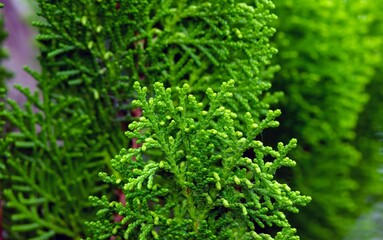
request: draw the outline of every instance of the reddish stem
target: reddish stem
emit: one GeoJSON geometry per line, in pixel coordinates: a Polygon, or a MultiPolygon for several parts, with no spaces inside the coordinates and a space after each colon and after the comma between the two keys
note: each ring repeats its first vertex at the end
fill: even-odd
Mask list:
{"type": "MultiPolygon", "coordinates": [[[[120,189],[119,189],[115,191],[115,192],[118,197],[119,202],[121,202],[124,206],[126,203],[126,199],[124,194],[122,190],[120,189]]],[[[132,116],[135,117],[139,117],[142,115],[142,111],[140,108],[136,108],[131,111],[132,116]]],[[[132,139],[132,148],[136,148],[140,147],[140,144],[137,143],[137,139],[132,139]]],[[[123,218],[122,216],[117,214],[117,215],[114,216],[114,221],[116,222],[120,222],[123,218]]],[[[116,238],[117,237],[113,236],[109,239],[111,240],[115,240],[116,238]]],[[[135,161],[135,157],[131,160],[135,161]]],[[[2,240],[1,238],[0,240],[2,240]]]]}

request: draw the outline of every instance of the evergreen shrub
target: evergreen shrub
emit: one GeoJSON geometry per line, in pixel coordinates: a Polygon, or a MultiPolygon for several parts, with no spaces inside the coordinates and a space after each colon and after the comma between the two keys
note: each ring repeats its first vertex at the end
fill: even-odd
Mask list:
{"type": "MultiPolygon", "coordinates": [[[[292,180],[292,185],[313,197],[313,202],[298,215],[290,216],[293,223],[301,229],[302,239],[342,239],[358,215],[363,211],[368,193],[363,190],[370,181],[363,182],[362,178],[355,177],[355,173],[376,177],[376,171],[360,167],[370,164],[368,157],[360,152],[355,144],[357,133],[364,130],[357,127],[359,117],[369,99],[365,89],[370,81],[377,62],[374,53],[378,43],[368,34],[370,12],[365,12],[366,1],[316,1],[294,0],[287,1],[275,0],[276,10],[279,20],[276,26],[279,30],[274,39],[279,52],[274,61],[283,67],[273,81],[274,90],[283,90],[285,97],[279,104],[283,113],[281,120],[282,126],[273,136],[297,137],[301,143],[292,154],[298,161],[297,167],[285,173],[285,177],[292,180]]],[[[360,124],[370,124],[367,120],[360,124]]]]}
{"type": "MultiPolygon", "coordinates": [[[[155,236],[157,228],[149,225],[138,227],[143,222],[139,219],[125,224],[140,213],[150,213],[149,207],[155,207],[159,222],[164,223],[166,211],[170,214],[185,210],[183,205],[177,210],[172,209],[176,203],[184,203],[186,191],[192,197],[197,193],[207,193],[196,198],[199,207],[211,198],[210,211],[193,211],[199,214],[213,213],[209,221],[201,219],[201,234],[198,230],[199,220],[189,214],[180,214],[170,229],[185,228],[186,237],[209,236],[213,239],[220,236],[271,238],[296,238],[294,231],[284,217],[284,210],[296,212],[296,205],[305,205],[310,199],[291,191],[288,186],[273,180],[273,175],[280,166],[294,164],[284,155],[295,145],[294,141],[285,146],[280,144],[277,151],[262,146],[262,142],[253,140],[264,127],[279,125],[274,119],[279,112],[269,111],[270,105],[276,101],[277,95],[269,93],[270,81],[277,67],[271,65],[270,60],[276,49],[270,46],[269,39],[275,31],[270,25],[277,18],[269,12],[273,7],[272,1],[262,0],[248,4],[233,0],[189,1],[181,0],[149,1],[124,0],[118,1],[64,0],[58,1],[38,0],[41,20],[33,24],[40,30],[37,39],[39,43],[41,72],[26,69],[38,81],[38,90],[34,93],[20,86],[16,87],[28,99],[23,107],[8,98],[2,115],[10,126],[5,136],[11,139],[0,176],[6,188],[2,189],[6,202],[6,213],[11,222],[7,231],[12,239],[82,239],[85,235],[86,227],[83,222],[88,221],[96,234],[93,238],[104,239],[112,234],[120,235],[125,228],[133,240],[137,236],[155,236]],[[111,201],[109,214],[100,209],[99,216],[109,223],[99,228],[91,223],[96,210],[90,206],[89,196],[102,197],[103,203],[111,201]],[[171,176],[179,178],[183,174],[171,172],[179,166],[169,167],[173,156],[178,164],[183,163],[184,173],[200,170],[196,176],[184,176],[186,180],[176,185],[171,176]],[[154,201],[148,205],[142,204],[142,212],[125,214],[131,204],[139,204],[135,195],[142,197],[139,201],[154,201]],[[132,194],[123,187],[135,178],[145,186],[132,194]],[[136,157],[123,166],[118,161],[119,157],[111,160],[121,148],[131,149],[120,153],[120,158],[136,157]],[[175,198],[165,203],[155,204],[157,196],[164,199],[169,190],[183,190],[168,195],[175,198]],[[191,98],[187,101],[178,88],[188,83],[191,98]],[[128,139],[124,137],[127,126],[142,127],[142,132],[133,131],[128,139]],[[241,155],[251,147],[258,155],[252,159],[241,155]],[[222,87],[229,79],[233,79],[236,83],[228,92],[222,87]],[[120,222],[110,219],[114,213],[127,217],[120,222]],[[179,120],[173,125],[166,126],[167,116],[179,120]],[[142,142],[143,137],[154,140],[139,147],[135,141],[142,142]],[[217,165],[207,168],[201,159],[212,161],[217,165]],[[155,100],[147,103],[141,89],[147,89],[147,96],[155,100]],[[140,82],[145,88],[133,90],[133,82],[140,82]],[[221,234],[216,231],[230,222],[230,227],[221,234]],[[264,224],[277,227],[269,231],[260,229],[264,224]],[[146,177],[161,185],[147,186],[146,177]],[[155,177],[153,169],[161,166],[161,162],[165,165],[155,177]],[[109,184],[112,178],[121,179],[117,186],[109,184]],[[116,196],[114,191],[123,189],[125,195],[116,196]],[[98,172],[106,172],[102,176],[108,182],[102,183],[98,172]],[[134,105],[132,100],[139,97],[141,104],[134,105]],[[199,150],[188,143],[199,143],[199,150]],[[145,111],[143,118],[139,118],[142,107],[145,111]],[[166,122],[160,132],[157,125],[166,122]],[[261,126],[246,132],[249,126],[261,126]],[[188,125],[192,134],[184,134],[188,125]],[[162,120],[148,123],[143,119],[162,120]],[[126,208],[116,200],[126,201],[126,208]],[[161,97],[173,101],[160,102],[161,97]],[[172,145],[170,138],[174,138],[177,145],[172,145]],[[113,225],[120,226],[115,229],[107,228],[113,225]],[[144,231],[130,233],[137,228],[144,231]],[[175,149],[176,156],[168,155],[175,149]],[[201,181],[202,176],[208,177],[205,182],[201,181]],[[215,94],[221,97],[215,102],[215,94]]],[[[188,212],[193,207],[189,201],[188,212]]],[[[158,234],[168,234],[158,230],[158,234]]]]}
{"type": "Polygon", "coordinates": [[[383,50],[383,39],[381,38],[383,31],[383,18],[379,11],[380,7],[383,3],[381,0],[369,1],[359,7],[359,11],[361,8],[368,24],[366,35],[369,36],[361,41],[365,42],[369,42],[375,45],[372,52],[367,56],[375,59],[376,63],[374,67],[375,72],[366,88],[366,92],[370,97],[364,109],[360,114],[356,130],[357,137],[355,141],[356,148],[361,152],[363,159],[353,172],[353,177],[357,179],[364,186],[357,191],[354,197],[363,196],[361,197],[369,196],[367,203],[373,203],[376,201],[381,201],[383,197],[382,169],[383,165],[381,135],[383,131],[383,108],[381,107],[383,103],[383,92],[382,94],[383,84],[382,71],[381,64],[383,60],[382,56],[383,50]]]}
{"type": "Polygon", "coordinates": [[[285,217],[284,211],[298,212],[297,205],[305,205],[310,201],[309,197],[303,196],[297,191],[291,191],[287,184],[281,184],[273,179],[276,170],[283,166],[294,166],[295,162],[285,156],[289,150],[296,146],[296,139],[291,140],[286,146],[279,142],[277,151],[263,145],[262,141],[254,140],[265,128],[278,126],[278,122],[273,119],[281,114],[279,110],[269,111],[266,118],[258,125],[249,112],[245,114],[245,132],[239,131],[234,122],[237,115],[221,105],[226,98],[232,96],[233,80],[222,84],[221,92],[215,93],[209,87],[206,93],[210,100],[208,110],[203,110],[205,106],[189,93],[191,87],[186,83],[182,88],[176,87],[174,95],[171,88],[165,89],[161,83],[155,83],[155,97],[147,100],[146,87],[142,88],[136,83],[138,99],[133,102],[143,110],[143,117],[129,125],[130,131],[126,132],[127,137],[137,139],[142,145],[138,148],[123,149],[111,162],[117,173],[110,176],[104,172],[100,174],[105,181],[122,189],[126,197],[126,203],[111,201],[105,196],[101,198],[92,198],[96,206],[100,207],[98,214],[100,220],[89,223],[90,239],[108,239],[113,236],[119,239],[299,239],[285,217]],[[252,159],[242,156],[247,149],[254,151],[256,157],[252,159]],[[160,153],[155,158],[146,156],[146,151],[156,150],[160,153]],[[278,228],[270,233],[268,229],[260,230],[266,226],[278,228]],[[115,214],[123,216],[120,222],[115,221],[115,214]]]}

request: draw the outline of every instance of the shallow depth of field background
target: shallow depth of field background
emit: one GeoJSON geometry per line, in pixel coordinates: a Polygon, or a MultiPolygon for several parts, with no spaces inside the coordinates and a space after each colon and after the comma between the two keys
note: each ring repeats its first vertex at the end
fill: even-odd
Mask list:
{"type": "MultiPolygon", "coordinates": [[[[326,0],[317,1],[307,0],[275,0],[276,8],[274,12],[279,18],[274,27],[278,29],[271,43],[280,51],[273,59],[281,68],[274,77],[272,91],[280,91],[285,94],[272,108],[282,108],[281,127],[263,134],[264,140],[273,145],[294,137],[298,139],[299,146],[292,154],[292,158],[298,162],[294,169],[279,173],[278,177],[289,183],[293,188],[313,197],[313,201],[298,214],[289,216],[293,226],[297,228],[301,239],[383,239],[383,198],[382,167],[383,157],[381,153],[383,134],[383,77],[382,71],[383,43],[383,0],[377,0],[326,0]]],[[[38,70],[38,64],[35,59],[39,54],[33,38],[36,33],[29,23],[35,19],[36,7],[26,0],[3,0],[7,7],[4,15],[6,28],[9,34],[5,46],[9,53],[9,58],[3,63],[15,76],[7,83],[9,96],[21,104],[26,100],[11,87],[17,83],[34,89],[36,84],[32,78],[22,70],[24,64],[38,70]]]]}

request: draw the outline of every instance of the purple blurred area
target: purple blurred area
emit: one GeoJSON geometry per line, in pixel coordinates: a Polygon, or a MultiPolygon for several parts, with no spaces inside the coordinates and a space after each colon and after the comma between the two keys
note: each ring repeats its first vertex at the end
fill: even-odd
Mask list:
{"type": "MultiPolygon", "coordinates": [[[[0,11],[4,20],[5,31],[9,34],[3,46],[8,53],[8,58],[1,62],[2,66],[12,73],[13,77],[7,81],[8,97],[16,101],[21,105],[26,101],[25,97],[13,87],[16,84],[28,87],[33,91],[36,89],[36,81],[27,73],[23,69],[24,66],[29,66],[33,69],[38,69],[38,65],[36,60],[37,52],[36,48],[33,47],[33,40],[36,33],[31,27],[30,23],[25,20],[27,15],[33,11],[26,2],[27,0],[2,0],[1,2],[5,4],[5,7],[0,11]]],[[[0,240],[7,239],[7,233],[2,228],[2,223],[0,219],[0,240]]],[[[2,213],[1,205],[3,205],[3,201],[0,201],[0,212],[2,213]]]]}
{"type": "Polygon", "coordinates": [[[34,36],[36,35],[36,31],[31,28],[31,24],[26,19],[26,15],[30,14],[32,10],[25,0],[1,0],[5,5],[2,11],[4,18],[5,29],[8,33],[8,38],[4,41],[4,46],[8,52],[9,58],[3,61],[3,66],[11,72],[13,73],[13,77],[7,82],[8,90],[8,97],[16,101],[20,104],[25,103],[25,97],[12,87],[17,84],[30,88],[33,92],[36,88],[36,81],[27,73],[23,70],[24,66],[28,66],[34,69],[38,69],[38,64],[36,58],[38,52],[34,46],[34,36]]]}

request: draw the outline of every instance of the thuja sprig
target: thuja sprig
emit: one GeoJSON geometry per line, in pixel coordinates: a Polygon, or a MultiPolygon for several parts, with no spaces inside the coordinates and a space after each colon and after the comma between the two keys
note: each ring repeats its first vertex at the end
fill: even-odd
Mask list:
{"type": "Polygon", "coordinates": [[[33,75],[40,85],[40,91],[32,92],[27,88],[16,86],[17,90],[26,97],[26,103],[21,107],[13,100],[7,99],[4,111],[0,108],[0,116],[8,125],[17,130],[7,133],[6,137],[0,140],[0,180],[3,185],[2,193],[6,202],[4,211],[7,222],[10,222],[9,233],[11,239],[55,239],[60,238],[79,239],[83,237],[84,221],[95,214],[89,210],[90,204],[86,199],[91,195],[101,195],[105,188],[105,184],[101,184],[94,178],[105,164],[104,159],[105,152],[102,145],[106,138],[100,136],[95,139],[90,129],[91,122],[88,115],[83,113],[83,100],[72,96],[50,95],[50,90],[54,84],[54,79],[46,79],[46,75],[27,70],[33,75]],[[94,139],[87,144],[83,139],[94,139]]]}
{"type": "MultiPolygon", "coordinates": [[[[40,33],[37,38],[41,45],[41,66],[57,81],[56,88],[51,91],[73,95],[80,95],[86,99],[87,108],[83,111],[100,113],[95,117],[93,129],[111,132],[118,128],[119,122],[113,125],[117,114],[132,110],[129,99],[134,81],[140,81],[148,87],[149,93],[153,92],[153,86],[156,81],[162,82],[167,86],[181,85],[186,82],[191,86],[191,92],[203,102],[207,102],[203,94],[207,87],[211,87],[214,91],[218,91],[220,84],[228,78],[236,79],[237,87],[233,91],[234,97],[225,105],[235,112],[250,112],[255,116],[263,117],[270,104],[276,101],[277,97],[270,93],[266,93],[270,87],[270,79],[278,66],[270,66],[270,59],[278,51],[269,44],[269,39],[276,30],[270,26],[277,18],[272,12],[274,5],[271,0],[254,1],[250,3],[234,0],[187,1],[181,0],[141,0],[100,1],[82,0],[75,1],[67,0],[56,1],[39,0],[40,14],[45,20],[34,23],[40,33]]],[[[121,140],[119,133],[113,133],[111,138],[112,146],[116,146],[121,140]]],[[[130,123],[130,116],[123,116],[124,123],[130,123]]],[[[240,114],[237,120],[243,120],[240,114]]]]}
{"type": "Polygon", "coordinates": [[[210,100],[207,110],[193,95],[189,94],[190,88],[188,84],[172,89],[163,87],[162,83],[155,83],[154,88],[155,95],[147,100],[147,88],[135,83],[134,88],[138,94],[138,99],[134,101],[135,105],[142,108],[144,116],[129,125],[130,131],[125,133],[131,139],[135,138],[142,145],[138,148],[123,149],[111,162],[118,175],[99,174],[105,181],[122,189],[126,196],[126,204],[110,200],[105,196],[101,198],[91,197],[94,204],[100,208],[98,212],[99,221],[88,222],[89,232],[89,239],[108,239],[112,236],[123,239],[298,239],[285,216],[284,211],[298,212],[297,206],[307,204],[311,198],[290,189],[288,185],[279,183],[273,178],[277,169],[284,166],[294,166],[295,162],[285,156],[296,144],[296,139],[291,140],[286,146],[280,142],[275,150],[254,139],[266,128],[279,126],[275,119],[281,111],[269,111],[265,119],[257,124],[249,112],[245,114],[246,124],[244,132],[239,132],[234,120],[238,116],[222,106],[222,102],[233,94],[234,80],[222,84],[220,91],[216,93],[210,88],[205,92],[210,100]],[[270,225],[278,229],[276,234],[267,234],[265,230],[258,230],[270,225]],[[255,155],[253,159],[243,156],[247,149],[253,149],[255,155]],[[122,222],[115,222],[113,218],[117,213],[123,217],[122,222]],[[265,161],[266,157],[274,160],[265,161]]]}
{"type": "MultiPolygon", "coordinates": [[[[0,160],[1,158],[0,165],[0,180],[1,178],[1,172],[5,170],[6,168],[4,164],[4,159],[9,156],[9,152],[8,149],[10,143],[10,139],[8,138],[4,138],[4,130],[2,130],[0,133],[0,160]]],[[[5,98],[6,90],[5,88],[0,87],[0,126],[2,129],[5,129],[5,121],[4,119],[5,105],[2,99],[5,98]]],[[[1,209],[1,205],[0,207],[1,209]]]]}

